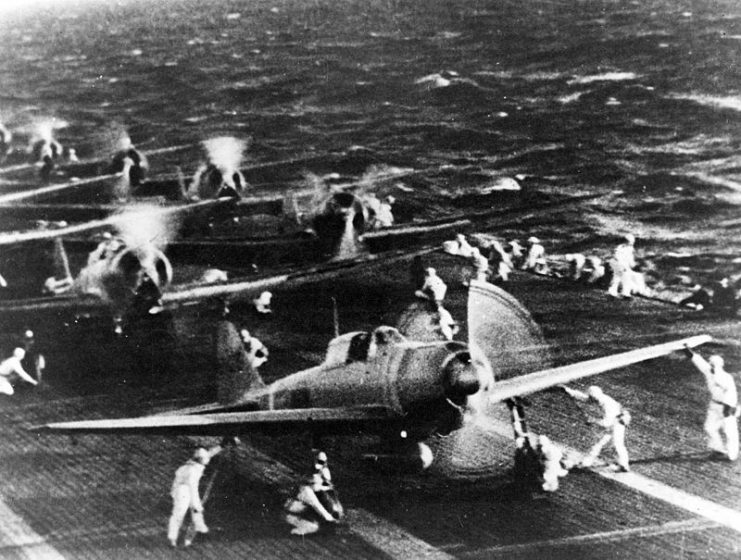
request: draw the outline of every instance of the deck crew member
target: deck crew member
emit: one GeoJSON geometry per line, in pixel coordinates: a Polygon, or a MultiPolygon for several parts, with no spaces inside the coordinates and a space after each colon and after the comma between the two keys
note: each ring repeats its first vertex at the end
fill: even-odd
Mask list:
{"type": "Polygon", "coordinates": [[[511,260],[514,268],[520,268],[524,262],[525,256],[524,248],[517,239],[509,241],[507,245],[507,250],[510,255],[511,260]]]}
{"type": "Polygon", "coordinates": [[[700,284],[696,284],[692,289],[693,291],[691,295],[683,299],[679,303],[679,305],[693,308],[699,311],[711,307],[711,297],[708,291],[700,284]]]}
{"type": "Polygon", "coordinates": [[[730,285],[730,281],[728,277],[723,277],[715,288],[713,293],[712,308],[716,311],[725,315],[731,316],[735,316],[737,311],[738,305],[735,288],[730,285]]]}
{"type": "Polygon", "coordinates": [[[26,354],[21,364],[26,366],[29,370],[33,371],[35,378],[38,383],[42,383],[43,373],[46,367],[46,363],[44,355],[38,349],[34,332],[30,329],[25,329],[20,345],[25,350],[26,354]]]}
{"type": "Polygon", "coordinates": [[[724,370],[724,359],[718,355],[711,355],[707,360],[687,347],[686,352],[691,359],[694,366],[704,375],[711,399],[708,406],[704,428],[707,435],[709,449],[724,456],[730,461],[734,461],[738,458],[739,452],[738,418],[739,412],[737,390],[733,376],[724,370]],[[722,435],[726,440],[724,445],[722,435]]]}
{"type": "Polygon", "coordinates": [[[559,479],[566,476],[569,472],[562,466],[563,454],[560,448],[553,443],[547,436],[541,434],[538,438],[538,443],[536,449],[541,461],[543,482],[542,489],[547,492],[554,492],[558,490],[559,486],[559,479]]]}
{"type": "Polygon", "coordinates": [[[435,269],[431,267],[425,268],[425,280],[422,288],[415,292],[415,296],[420,298],[429,300],[435,303],[436,306],[441,305],[445,297],[447,290],[447,286],[443,280],[438,276],[435,269]]]}
{"type": "Polygon", "coordinates": [[[489,272],[489,260],[483,256],[478,248],[472,248],[471,259],[473,266],[473,278],[480,282],[485,282],[488,280],[489,272]]]}
{"type": "Polygon", "coordinates": [[[291,498],[285,503],[286,515],[286,521],[292,526],[291,535],[303,535],[315,533],[321,528],[321,523],[337,523],[342,517],[344,513],[342,506],[336,495],[327,463],[327,454],[321,451],[316,454],[312,473],[305,482],[301,484],[295,497],[291,498]]]}
{"type": "Polygon", "coordinates": [[[67,292],[71,289],[74,283],[71,277],[56,278],[55,276],[46,278],[42,290],[43,294],[59,295],[67,292]]]}
{"type": "Polygon", "coordinates": [[[263,315],[272,313],[271,303],[272,301],[272,293],[268,291],[263,291],[258,298],[253,299],[253,304],[257,313],[263,315]]]}
{"type": "MultiPolygon", "coordinates": [[[[168,539],[172,547],[177,546],[177,539],[186,513],[190,510],[196,533],[208,533],[209,530],[205,523],[204,516],[204,509],[199,490],[199,484],[206,466],[214,456],[221,451],[221,446],[216,446],[208,450],[202,447],[197,448],[191,458],[177,469],[171,490],[171,495],[173,499],[173,507],[168,526],[168,539]]],[[[190,546],[190,542],[186,540],[184,546],[190,546]]]]}
{"type": "Polygon", "coordinates": [[[592,285],[601,286],[602,284],[607,282],[606,275],[606,270],[602,260],[596,256],[587,257],[587,268],[589,269],[589,273],[585,280],[588,285],[592,285]]]}
{"type": "Polygon", "coordinates": [[[631,233],[624,236],[624,242],[617,246],[609,263],[612,270],[612,277],[610,285],[608,289],[608,294],[613,297],[618,297],[618,290],[620,289],[622,297],[628,298],[631,297],[632,285],[632,271],[636,263],[634,250],[635,242],[635,238],[631,233]]]}
{"type": "Polygon", "coordinates": [[[466,238],[464,234],[456,234],[457,250],[457,254],[467,258],[471,256],[473,248],[469,243],[466,238]]]}
{"type": "Polygon", "coordinates": [[[618,468],[622,472],[629,472],[629,458],[625,443],[625,430],[630,421],[630,414],[615,400],[604,393],[600,387],[594,385],[589,387],[586,393],[563,386],[564,391],[571,397],[584,402],[592,401],[598,404],[602,412],[602,418],[597,420],[590,419],[590,423],[597,425],[603,429],[602,435],[598,441],[581,461],[580,466],[587,468],[592,466],[606,444],[612,441],[617,457],[618,468]]]}
{"type": "Polygon", "coordinates": [[[524,262],[521,266],[521,270],[531,271],[539,274],[543,274],[547,273],[547,265],[545,257],[545,250],[539,239],[532,235],[527,241],[528,243],[528,247],[524,262]]]}
{"type": "Polygon", "coordinates": [[[247,329],[241,329],[240,334],[250,364],[253,369],[257,369],[267,361],[269,354],[268,350],[260,340],[250,334],[247,329]]]}
{"type": "Polygon", "coordinates": [[[362,203],[366,208],[369,220],[369,223],[373,224],[373,228],[375,229],[375,222],[380,210],[381,202],[377,197],[376,193],[371,192],[363,196],[361,200],[362,203]]]}
{"type": "Polygon", "coordinates": [[[325,486],[329,489],[332,488],[332,479],[330,470],[328,466],[328,459],[327,454],[323,451],[318,451],[315,456],[314,467],[314,473],[319,473],[325,486]]]}
{"type": "Polygon", "coordinates": [[[490,244],[489,257],[489,262],[491,270],[495,272],[494,277],[494,283],[499,282],[507,282],[512,271],[515,267],[510,253],[506,251],[499,241],[495,240],[490,244]]]}
{"type": "Polygon", "coordinates": [[[542,486],[542,466],[539,455],[535,448],[537,444],[532,441],[536,436],[528,432],[524,412],[524,405],[522,399],[515,398],[505,401],[510,411],[515,440],[515,450],[513,471],[514,481],[521,488],[528,491],[533,491],[542,486]]]}
{"type": "Polygon", "coordinates": [[[453,340],[454,335],[458,333],[460,329],[458,323],[453,318],[449,311],[442,306],[440,303],[437,307],[438,326],[444,338],[449,341],[453,340]]]}
{"type": "Polygon", "coordinates": [[[76,152],[75,148],[65,146],[62,151],[62,156],[64,160],[68,163],[75,163],[80,162],[76,152]]]}
{"type": "Polygon", "coordinates": [[[584,269],[586,262],[586,258],[583,254],[579,253],[575,253],[566,255],[566,260],[569,264],[569,278],[572,280],[577,281],[581,280],[584,269]]]}
{"type": "Polygon", "coordinates": [[[0,393],[10,395],[14,395],[14,389],[9,379],[12,375],[16,375],[25,381],[33,385],[37,385],[39,383],[27,373],[22,366],[22,362],[26,355],[26,351],[22,348],[18,347],[13,350],[13,355],[0,362],[0,393]]]}
{"type": "Polygon", "coordinates": [[[210,268],[203,272],[200,278],[200,282],[206,284],[213,284],[224,283],[228,282],[228,272],[223,270],[214,268],[210,268]]]}
{"type": "Polygon", "coordinates": [[[394,222],[394,218],[392,210],[392,206],[395,202],[395,198],[390,195],[385,197],[378,207],[376,215],[375,224],[375,228],[385,228],[393,226],[394,222]]]}
{"type": "Polygon", "coordinates": [[[646,276],[644,272],[645,266],[639,262],[634,269],[629,272],[629,276],[630,290],[631,294],[636,294],[647,297],[651,297],[651,291],[648,286],[646,280],[646,276]]]}

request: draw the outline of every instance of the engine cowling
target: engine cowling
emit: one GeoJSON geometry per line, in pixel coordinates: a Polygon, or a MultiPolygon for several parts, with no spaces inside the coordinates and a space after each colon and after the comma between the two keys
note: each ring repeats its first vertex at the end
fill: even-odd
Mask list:
{"type": "Polygon", "coordinates": [[[116,312],[122,312],[131,307],[136,300],[141,300],[143,305],[153,304],[158,301],[162,291],[172,281],[172,265],[162,251],[152,246],[124,247],[102,261],[96,262],[86,268],[81,274],[82,283],[87,293],[97,293],[111,304],[116,312]]]}

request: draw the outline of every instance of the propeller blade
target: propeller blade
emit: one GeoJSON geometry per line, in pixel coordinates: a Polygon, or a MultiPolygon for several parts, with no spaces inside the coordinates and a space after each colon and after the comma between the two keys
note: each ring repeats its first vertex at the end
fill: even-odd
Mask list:
{"type": "Polygon", "coordinates": [[[470,285],[468,304],[468,322],[469,344],[474,358],[483,356],[490,363],[495,379],[505,379],[547,367],[552,362],[550,350],[543,337],[541,330],[529,313],[515,298],[503,290],[491,284],[473,280],[470,285]]]}

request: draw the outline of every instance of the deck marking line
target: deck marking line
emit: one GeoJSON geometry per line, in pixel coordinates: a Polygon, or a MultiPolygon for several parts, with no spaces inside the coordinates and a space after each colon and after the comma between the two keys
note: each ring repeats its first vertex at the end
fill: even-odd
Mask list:
{"type": "Polygon", "coordinates": [[[33,550],[20,550],[22,557],[32,560],[64,560],[63,556],[43,538],[37,533],[19,516],[12,511],[3,500],[0,500],[0,519],[4,520],[0,526],[0,548],[4,548],[18,546],[22,547],[32,543],[33,550]]]}
{"type": "MultiPolygon", "coordinates": [[[[617,482],[630,488],[696,515],[700,516],[741,533],[741,512],[670,486],[634,472],[621,473],[599,468],[589,468],[590,471],[604,478],[617,482]]],[[[492,431],[508,439],[512,439],[512,428],[499,421],[493,421],[489,423],[492,431]]],[[[564,451],[566,455],[583,456],[582,453],[568,446],[558,443],[559,447],[564,451]]]]}
{"type": "Polygon", "coordinates": [[[458,556],[479,556],[483,554],[519,553],[532,549],[550,548],[584,544],[595,542],[603,543],[619,541],[636,537],[640,538],[678,533],[689,531],[700,531],[719,527],[717,523],[704,519],[693,518],[688,520],[672,521],[662,524],[637,527],[619,530],[607,531],[546,540],[482,548],[458,553],[458,556]]]}
{"type": "MultiPolygon", "coordinates": [[[[354,508],[346,510],[347,523],[343,528],[389,556],[403,560],[411,558],[430,560],[453,560],[454,557],[410,533],[401,527],[362,508],[354,508]]],[[[292,487],[300,476],[288,466],[265,454],[249,444],[245,443],[237,447],[236,452],[248,462],[259,465],[259,469],[249,470],[249,477],[258,476],[276,485],[292,487]]]]}

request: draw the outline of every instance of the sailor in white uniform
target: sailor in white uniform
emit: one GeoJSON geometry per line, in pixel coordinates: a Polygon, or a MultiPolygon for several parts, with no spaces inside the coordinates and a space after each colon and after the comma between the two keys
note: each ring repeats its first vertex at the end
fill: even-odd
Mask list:
{"type": "Polygon", "coordinates": [[[542,489],[547,492],[554,492],[558,490],[559,486],[559,478],[567,476],[568,471],[562,467],[563,453],[545,434],[538,437],[538,442],[536,450],[538,452],[543,470],[542,479],[543,477],[542,489]]]}
{"type": "Polygon", "coordinates": [[[634,251],[635,237],[631,234],[626,234],[624,243],[617,246],[613,256],[609,263],[613,273],[608,292],[612,297],[618,297],[618,290],[620,290],[622,297],[629,298],[632,293],[632,274],[633,268],[636,264],[634,251]]]}
{"type": "Polygon", "coordinates": [[[9,357],[0,363],[0,393],[11,395],[15,393],[9,377],[15,374],[25,381],[33,385],[37,385],[39,383],[27,373],[22,366],[22,362],[27,352],[22,348],[19,347],[14,349],[12,356],[9,357]]]}
{"type": "Polygon", "coordinates": [[[416,297],[433,301],[437,305],[441,305],[445,297],[447,290],[447,286],[443,280],[438,276],[435,269],[431,267],[425,268],[425,280],[421,289],[415,292],[416,297]]]}
{"type": "MultiPolygon", "coordinates": [[[[204,509],[199,490],[199,484],[206,466],[215,455],[221,451],[221,446],[216,446],[208,450],[202,447],[197,448],[191,458],[177,469],[171,489],[171,494],[173,501],[173,507],[168,526],[168,539],[172,547],[177,546],[177,539],[186,513],[190,508],[192,520],[197,534],[210,532],[204,521],[204,509]]],[[[185,546],[189,546],[191,542],[185,540],[185,546]]]]}
{"type": "Polygon", "coordinates": [[[622,407],[617,401],[604,393],[599,386],[590,386],[586,393],[564,386],[563,389],[572,397],[582,402],[592,401],[598,404],[602,412],[602,418],[589,421],[603,429],[602,435],[598,441],[581,461],[580,466],[587,468],[592,466],[606,444],[612,441],[617,457],[619,471],[626,472],[630,470],[628,453],[625,443],[625,431],[631,420],[629,412],[622,407]]]}
{"type": "Polygon", "coordinates": [[[735,461],[739,455],[739,444],[738,421],[739,411],[737,390],[733,376],[724,370],[724,359],[717,355],[711,355],[707,360],[687,347],[686,351],[694,366],[704,375],[711,399],[708,406],[704,428],[708,438],[708,446],[710,450],[724,456],[730,461],[735,461]]]}
{"type": "Polygon", "coordinates": [[[240,334],[245,350],[248,356],[249,363],[253,369],[257,369],[267,361],[269,354],[268,350],[262,342],[255,337],[251,335],[247,329],[241,329],[240,334]]]}

